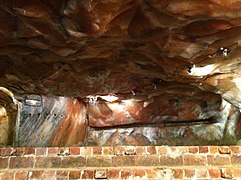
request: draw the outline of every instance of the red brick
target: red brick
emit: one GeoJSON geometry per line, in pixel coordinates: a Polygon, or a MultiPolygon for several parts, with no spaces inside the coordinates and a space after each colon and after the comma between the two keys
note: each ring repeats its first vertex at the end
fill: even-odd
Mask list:
{"type": "Polygon", "coordinates": [[[135,157],[133,156],[116,156],[112,158],[112,166],[115,167],[122,167],[129,166],[133,166],[137,165],[135,163],[135,157]]]}
{"type": "Polygon", "coordinates": [[[46,170],[48,171],[44,171],[42,175],[43,179],[47,179],[50,180],[51,179],[55,179],[55,177],[56,171],[52,170],[46,170]]]}
{"type": "Polygon", "coordinates": [[[69,178],[72,179],[80,179],[80,173],[81,175],[80,171],[70,171],[69,174],[69,178]]]}
{"type": "Polygon", "coordinates": [[[157,149],[157,153],[161,155],[166,154],[168,150],[169,147],[165,146],[157,146],[156,149],[157,149]]]}
{"type": "Polygon", "coordinates": [[[80,155],[80,147],[70,147],[70,155],[80,155]]]}
{"type": "Polygon", "coordinates": [[[94,177],[94,170],[84,170],[82,173],[82,174],[81,178],[84,179],[93,179],[94,177]]]}
{"type": "Polygon", "coordinates": [[[140,178],[145,176],[145,171],[140,169],[136,170],[133,170],[133,174],[135,178],[137,177],[141,177],[140,178]]]}
{"type": "Polygon", "coordinates": [[[127,146],[129,147],[125,147],[125,153],[123,154],[128,155],[136,155],[136,148],[133,146],[127,146]]]}
{"type": "Polygon", "coordinates": [[[28,179],[28,172],[26,171],[16,171],[15,174],[15,179],[18,180],[24,180],[28,179]]]}
{"type": "Polygon", "coordinates": [[[121,170],[121,178],[131,178],[132,176],[132,171],[130,170],[121,170]]]}
{"type": "Polygon", "coordinates": [[[95,179],[107,179],[107,173],[106,169],[99,169],[94,171],[94,175],[95,179]]]}
{"type": "Polygon", "coordinates": [[[8,167],[12,169],[15,168],[33,168],[34,162],[34,158],[32,157],[11,157],[10,160],[9,166],[11,167],[8,167]]]}
{"type": "Polygon", "coordinates": [[[234,165],[241,165],[241,155],[232,155],[231,158],[231,163],[234,165]]]}
{"type": "Polygon", "coordinates": [[[62,165],[61,164],[61,158],[59,157],[36,157],[36,161],[35,166],[37,168],[58,168],[59,166],[59,169],[62,165]]]}
{"type": "Polygon", "coordinates": [[[92,155],[93,154],[92,151],[93,151],[92,147],[86,147],[85,150],[85,155],[88,156],[92,155]]]}
{"type": "Polygon", "coordinates": [[[241,147],[239,146],[230,146],[229,148],[232,154],[234,154],[241,155],[241,147]]]}
{"type": "Polygon", "coordinates": [[[183,158],[184,165],[194,165],[192,166],[199,165],[205,165],[207,164],[207,160],[206,156],[198,155],[188,154],[190,155],[184,155],[183,158]]]}
{"type": "Polygon", "coordinates": [[[218,152],[218,147],[216,146],[209,146],[210,152],[210,154],[217,154],[218,152]]]}
{"type": "Polygon", "coordinates": [[[208,164],[211,165],[230,165],[230,158],[227,154],[227,156],[221,155],[209,155],[207,156],[208,164]]]}
{"type": "Polygon", "coordinates": [[[195,177],[195,170],[193,169],[185,169],[184,172],[184,177],[189,178],[195,177]]]}
{"type": "Polygon", "coordinates": [[[102,153],[102,147],[98,146],[97,147],[93,147],[93,151],[92,149],[93,155],[101,155],[102,153]]]}
{"type": "Polygon", "coordinates": [[[160,165],[169,166],[176,166],[183,165],[183,157],[181,156],[172,157],[167,155],[164,155],[160,156],[160,165]]]}
{"type": "Polygon", "coordinates": [[[184,146],[178,146],[176,147],[171,147],[171,151],[174,153],[182,154],[186,154],[188,152],[188,148],[184,146]]]}
{"type": "Polygon", "coordinates": [[[167,150],[167,154],[171,154],[169,155],[173,154],[178,155],[182,155],[188,153],[188,148],[186,147],[176,146],[178,147],[173,146],[171,148],[170,146],[167,150]]]}
{"type": "Polygon", "coordinates": [[[209,147],[207,146],[199,146],[199,153],[209,153],[209,147]]]}
{"type": "Polygon", "coordinates": [[[30,172],[29,173],[29,178],[34,179],[41,179],[43,174],[43,171],[32,171],[30,172]]]}
{"type": "Polygon", "coordinates": [[[81,167],[82,167],[86,165],[86,159],[82,157],[63,157],[62,160],[62,167],[65,168],[71,168],[76,167],[74,168],[81,167]]]}
{"type": "Polygon", "coordinates": [[[241,178],[241,168],[237,168],[239,169],[234,169],[234,178],[241,178]]]}
{"type": "Polygon", "coordinates": [[[222,147],[218,147],[218,150],[220,154],[230,154],[231,152],[228,146],[220,146],[222,147]]]}
{"type": "Polygon", "coordinates": [[[114,155],[114,151],[113,147],[102,147],[102,154],[105,155],[114,155]]]}
{"type": "Polygon", "coordinates": [[[135,156],[135,162],[136,166],[155,166],[159,164],[159,157],[157,156],[135,156]]]}
{"type": "Polygon", "coordinates": [[[47,155],[47,148],[36,148],[35,151],[36,156],[43,156],[47,155]]]}
{"type": "Polygon", "coordinates": [[[196,146],[190,146],[192,147],[188,147],[188,152],[191,153],[198,153],[199,152],[199,148],[196,146]]]}
{"type": "Polygon", "coordinates": [[[13,150],[13,148],[7,148],[9,147],[5,148],[1,148],[1,156],[10,156],[13,150]]]}
{"type": "Polygon", "coordinates": [[[12,150],[11,155],[12,156],[21,156],[25,154],[25,149],[23,148],[16,148],[12,150]]]}
{"type": "Polygon", "coordinates": [[[209,177],[213,179],[214,178],[221,178],[221,174],[220,169],[208,169],[209,175],[209,177]]]}
{"type": "Polygon", "coordinates": [[[28,155],[35,155],[35,148],[31,147],[26,147],[25,149],[25,153],[23,154],[28,155]]]}
{"type": "Polygon", "coordinates": [[[60,179],[58,180],[67,179],[69,178],[69,172],[64,170],[59,170],[61,171],[56,171],[56,175],[55,176],[57,180],[60,179]]]}
{"type": "Polygon", "coordinates": [[[10,172],[4,171],[0,173],[0,179],[3,180],[13,180],[14,178],[14,172],[10,172]]]}
{"type": "Polygon", "coordinates": [[[59,148],[57,147],[49,147],[48,150],[48,155],[51,156],[56,156],[58,154],[59,150],[59,148]]]}
{"type": "Polygon", "coordinates": [[[171,170],[173,171],[173,177],[176,179],[183,179],[183,173],[184,175],[183,169],[175,169],[171,170]]]}
{"type": "Polygon", "coordinates": [[[140,147],[136,147],[136,154],[139,155],[146,155],[146,150],[145,146],[138,146],[140,147]]]}
{"type": "Polygon", "coordinates": [[[157,175],[155,170],[151,169],[146,169],[146,174],[147,178],[156,178],[157,175]]]}
{"type": "Polygon", "coordinates": [[[70,155],[70,151],[69,148],[62,147],[60,148],[59,149],[58,155],[61,156],[66,156],[70,155]]]}
{"type": "Polygon", "coordinates": [[[94,157],[89,157],[87,158],[87,162],[86,166],[89,167],[111,167],[112,161],[111,157],[103,156],[92,156],[94,157]]]}
{"type": "Polygon", "coordinates": [[[156,150],[155,146],[147,146],[146,149],[147,154],[151,155],[155,155],[157,153],[156,150]]]}
{"type": "Polygon", "coordinates": [[[124,155],[125,151],[125,148],[123,147],[116,146],[118,147],[114,147],[114,154],[117,155],[124,155]]]}
{"type": "Polygon", "coordinates": [[[221,177],[224,178],[232,179],[234,176],[234,172],[233,168],[221,168],[221,177]]]}
{"type": "Polygon", "coordinates": [[[9,157],[0,157],[0,169],[4,169],[8,167],[8,165],[9,157]]]}
{"type": "Polygon", "coordinates": [[[119,179],[119,176],[120,172],[119,174],[120,170],[113,169],[109,169],[107,174],[109,179],[119,179]]]}
{"type": "Polygon", "coordinates": [[[209,174],[208,175],[208,170],[206,169],[196,169],[195,172],[195,178],[204,178],[204,179],[208,178],[209,174]]]}

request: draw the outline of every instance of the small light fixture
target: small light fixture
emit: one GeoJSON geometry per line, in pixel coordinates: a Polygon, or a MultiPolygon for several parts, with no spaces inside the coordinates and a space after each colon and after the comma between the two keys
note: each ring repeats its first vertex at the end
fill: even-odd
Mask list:
{"type": "Polygon", "coordinates": [[[118,100],[118,97],[117,97],[113,95],[107,95],[105,96],[99,96],[100,98],[109,102],[112,102],[118,100]]]}
{"type": "Polygon", "coordinates": [[[189,74],[193,71],[191,71],[192,69],[192,67],[189,66],[187,70],[189,74]]]}
{"type": "Polygon", "coordinates": [[[194,64],[193,67],[189,68],[188,71],[190,75],[197,76],[205,76],[213,72],[219,72],[219,71],[217,68],[215,71],[215,66],[213,65],[209,65],[202,67],[196,67],[194,64]]]}
{"type": "Polygon", "coordinates": [[[227,48],[222,47],[221,46],[220,51],[222,51],[223,58],[224,57],[228,56],[228,54],[229,52],[227,48]]]}
{"type": "Polygon", "coordinates": [[[94,105],[94,104],[98,104],[99,103],[98,98],[100,98],[108,102],[113,102],[119,99],[118,98],[118,97],[114,95],[103,95],[105,96],[98,95],[94,95],[96,96],[89,95],[88,97],[87,95],[88,101],[88,102],[94,105]]]}
{"type": "Polygon", "coordinates": [[[28,106],[41,107],[42,105],[42,97],[38,95],[27,95],[27,97],[25,99],[25,105],[28,106]]]}
{"type": "Polygon", "coordinates": [[[190,74],[194,76],[205,76],[211,73],[218,72],[220,72],[218,68],[217,70],[216,68],[213,64],[209,64],[209,65],[201,67],[195,67],[195,66],[194,64],[191,70],[191,73],[190,74]]]}
{"type": "Polygon", "coordinates": [[[132,95],[136,96],[134,95],[136,95],[134,91],[135,90],[131,90],[132,95]]]}
{"type": "Polygon", "coordinates": [[[155,91],[157,89],[157,85],[155,83],[152,84],[154,89],[155,91]]]}
{"type": "Polygon", "coordinates": [[[88,96],[87,95],[88,101],[91,105],[95,105],[98,104],[98,100],[96,99],[99,97],[95,96],[90,96],[92,95],[88,96]]]}

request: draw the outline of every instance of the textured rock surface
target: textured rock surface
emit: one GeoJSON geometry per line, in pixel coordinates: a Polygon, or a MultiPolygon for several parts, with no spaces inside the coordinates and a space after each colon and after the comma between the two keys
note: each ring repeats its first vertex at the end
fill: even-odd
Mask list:
{"type": "Polygon", "coordinates": [[[210,122],[216,122],[220,115],[222,101],[221,96],[211,93],[203,91],[193,86],[189,86],[177,83],[162,83],[157,85],[148,91],[143,91],[149,87],[143,87],[140,92],[136,91],[135,98],[111,102],[106,102],[100,98],[93,102],[88,102],[89,125],[93,127],[98,127],[113,126],[131,124],[157,124],[171,122],[188,122],[204,120],[210,122]]]}
{"type": "Polygon", "coordinates": [[[91,94],[128,93],[144,85],[149,85],[160,79],[164,81],[173,82],[191,83],[205,90],[221,94],[227,100],[241,108],[240,83],[240,61],[241,1],[214,0],[196,1],[189,0],[153,1],[137,1],[133,0],[103,1],[99,0],[93,1],[79,1],[75,0],[61,1],[50,0],[41,2],[11,0],[1,2],[0,16],[2,20],[0,24],[1,42],[0,58],[1,78],[1,85],[21,94],[26,93],[49,94],[72,96],[83,96],[91,94]],[[194,64],[196,68],[191,73],[187,72],[194,64]]]}
{"type": "MultiPolygon", "coordinates": [[[[221,122],[224,113],[221,104],[224,100],[230,103],[233,108],[241,108],[241,36],[241,0],[151,0],[147,1],[143,0],[63,0],[35,1],[8,0],[0,2],[0,85],[9,89],[15,94],[20,97],[26,94],[36,94],[50,96],[57,96],[76,97],[85,101],[90,127],[111,127],[135,124],[140,125],[161,124],[169,122],[203,122],[212,123],[216,121],[221,122]],[[108,102],[99,96],[114,94],[119,99],[112,102],[108,102]]],[[[54,141],[58,144],[64,145],[68,140],[60,141],[57,132],[54,141]]],[[[76,128],[67,117],[63,124],[76,128]]],[[[79,107],[68,109],[75,114],[79,107]]]]}
{"type": "Polygon", "coordinates": [[[0,146],[4,146],[11,145],[15,142],[15,127],[18,111],[18,107],[17,100],[16,100],[11,92],[4,88],[0,87],[0,146]]]}
{"type": "MultiPolygon", "coordinates": [[[[82,104],[75,99],[62,97],[49,97],[43,96],[40,98],[43,103],[39,106],[32,106],[26,105],[24,101],[20,110],[21,114],[20,115],[19,126],[15,128],[18,130],[16,144],[20,146],[32,146],[36,147],[43,146],[68,146],[81,145],[84,140],[86,132],[86,114],[85,109],[82,104]]],[[[32,98],[36,98],[36,96],[30,96],[25,99],[32,98]]]]}
{"type": "Polygon", "coordinates": [[[241,124],[240,112],[237,108],[230,106],[230,104],[226,102],[223,102],[220,108],[221,109],[219,114],[216,118],[216,122],[204,121],[186,121],[186,122],[175,120],[177,121],[162,121],[162,124],[156,125],[140,126],[134,125],[126,127],[117,127],[105,129],[99,129],[91,128],[89,135],[87,145],[108,145],[106,146],[114,145],[218,145],[222,145],[235,144],[240,136],[241,129],[240,122],[241,124]]]}
{"type": "Polygon", "coordinates": [[[7,115],[6,109],[4,107],[0,107],[0,130],[1,134],[0,138],[1,136],[0,141],[0,146],[6,146],[9,142],[9,134],[10,130],[9,123],[9,119],[7,115]]]}

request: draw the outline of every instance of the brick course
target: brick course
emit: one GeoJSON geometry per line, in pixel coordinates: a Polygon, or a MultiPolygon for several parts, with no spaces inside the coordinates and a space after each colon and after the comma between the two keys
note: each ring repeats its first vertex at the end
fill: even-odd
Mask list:
{"type": "Polygon", "coordinates": [[[0,148],[1,157],[0,158],[0,179],[87,179],[137,179],[163,179],[167,178],[180,179],[219,179],[226,178],[237,179],[241,178],[241,148],[238,146],[192,146],[188,147],[150,146],[120,146],[116,147],[78,147],[60,148],[56,147],[44,148],[13,148],[9,147],[5,148],[0,148]]]}

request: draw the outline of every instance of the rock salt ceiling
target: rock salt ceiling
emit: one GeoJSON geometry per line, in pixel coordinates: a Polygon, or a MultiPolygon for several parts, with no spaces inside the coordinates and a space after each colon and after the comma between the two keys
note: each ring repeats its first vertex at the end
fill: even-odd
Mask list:
{"type": "Polygon", "coordinates": [[[9,89],[17,96],[22,96],[26,94],[36,94],[48,96],[58,96],[75,97],[84,102],[88,113],[90,127],[105,127],[132,124],[150,124],[162,122],[170,122],[201,121],[215,122],[219,117],[226,117],[238,112],[241,105],[241,0],[83,0],[50,0],[46,1],[14,0],[1,0],[0,8],[0,85],[9,89]],[[223,102],[229,105],[229,115],[225,114],[223,102]]]}

